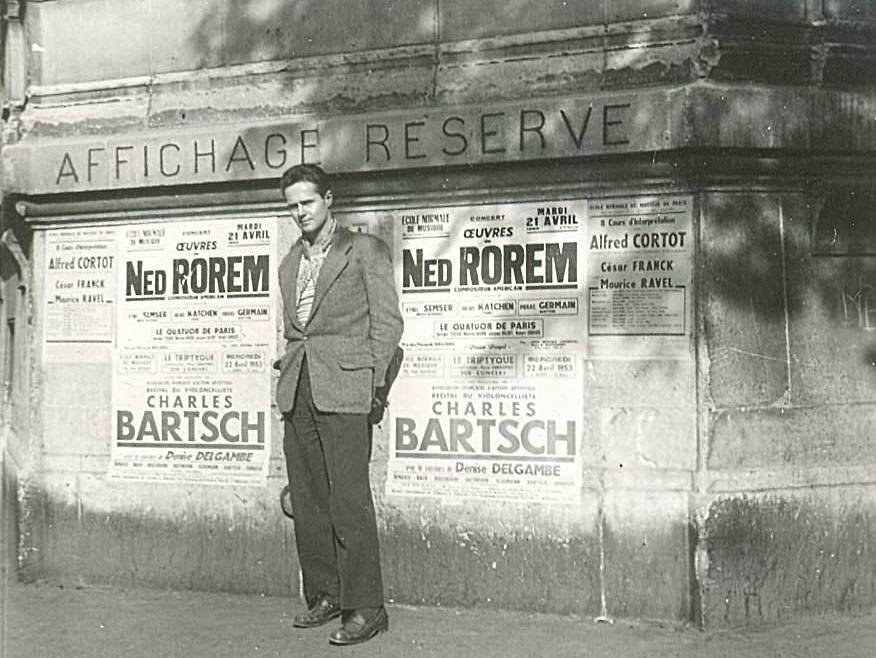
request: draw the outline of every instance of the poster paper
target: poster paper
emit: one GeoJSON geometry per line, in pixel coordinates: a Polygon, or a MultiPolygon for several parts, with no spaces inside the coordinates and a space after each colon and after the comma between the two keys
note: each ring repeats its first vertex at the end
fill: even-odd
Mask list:
{"type": "Polygon", "coordinates": [[[581,469],[578,451],[582,424],[582,354],[586,341],[584,243],[587,209],[584,201],[551,201],[485,206],[457,206],[399,211],[393,219],[397,226],[394,261],[405,326],[403,344],[407,355],[391,397],[387,494],[433,496],[457,500],[474,498],[526,502],[576,502],[580,495],[581,469]]]}
{"type": "Polygon", "coordinates": [[[642,357],[650,358],[677,357],[687,354],[691,317],[691,282],[693,243],[692,224],[692,199],[685,196],[650,196],[591,200],[587,241],[588,335],[588,353],[591,357],[608,356],[623,358],[642,357]]]}
{"type": "Polygon", "coordinates": [[[274,218],[212,220],[208,223],[158,223],[130,225],[120,235],[117,338],[115,365],[111,475],[115,478],[225,484],[262,484],[267,475],[270,452],[270,363],[276,351],[276,222],[274,218]]]}
{"type": "Polygon", "coordinates": [[[113,342],[116,289],[115,281],[116,249],[116,234],[114,228],[75,228],[47,232],[45,240],[45,311],[44,356],[50,362],[89,361],[106,360],[113,342]]]}

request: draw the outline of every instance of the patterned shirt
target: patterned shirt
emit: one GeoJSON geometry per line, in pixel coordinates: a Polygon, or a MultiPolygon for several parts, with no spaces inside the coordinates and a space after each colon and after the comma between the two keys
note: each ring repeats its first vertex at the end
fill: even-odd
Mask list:
{"type": "Polygon", "coordinates": [[[316,282],[323,264],[331,246],[332,239],[336,230],[337,222],[332,216],[326,232],[312,245],[303,236],[299,239],[303,244],[304,252],[297,275],[297,288],[298,296],[296,309],[297,319],[302,326],[307,324],[312,310],[315,293],[316,282]]]}

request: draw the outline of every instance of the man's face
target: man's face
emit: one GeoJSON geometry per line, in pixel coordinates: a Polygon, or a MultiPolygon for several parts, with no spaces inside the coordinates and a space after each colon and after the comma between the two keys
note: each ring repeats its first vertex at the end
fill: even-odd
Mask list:
{"type": "Polygon", "coordinates": [[[299,181],[285,188],[283,194],[293,219],[307,239],[313,242],[324,226],[330,214],[329,210],[333,200],[331,191],[327,189],[325,196],[321,196],[318,192],[315,184],[308,181],[299,181]]]}

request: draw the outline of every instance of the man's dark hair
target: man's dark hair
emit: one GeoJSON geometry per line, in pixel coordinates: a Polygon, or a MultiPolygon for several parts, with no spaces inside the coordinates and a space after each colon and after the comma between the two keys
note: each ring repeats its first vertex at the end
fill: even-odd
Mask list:
{"type": "Polygon", "coordinates": [[[314,184],[319,195],[324,197],[331,188],[329,175],[323,169],[317,165],[311,164],[299,164],[291,167],[282,174],[280,181],[280,187],[281,193],[288,187],[298,182],[304,181],[309,182],[314,184]]]}

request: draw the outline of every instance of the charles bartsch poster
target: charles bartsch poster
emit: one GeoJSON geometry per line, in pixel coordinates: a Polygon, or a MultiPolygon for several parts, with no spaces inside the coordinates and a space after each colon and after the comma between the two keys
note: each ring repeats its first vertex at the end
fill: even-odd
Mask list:
{"type": "Polygon", "coordinates": [[[255,219],[225,219],[197,223],[169,222],[131,225],[120,231],[117,303],[117,332],[113,397],[113,426],[110,474],[113,478],[225,484],[262,485],[267,474],[270,454],[270,361],[276,351],[276,220],[262,217],[255,219]]]}
{"type": "Polygon", "coordinates": [[[581,479],[579,449],[582,418],[582,350],[586,342],[585,277],[582,268],[587,203],[581,200],[544,203],[437,207],[398,211],[393,218],[395,233],[394,265],[405,325],[405,363],[393,390],[390,409],[390,454],[386,488],[388,494],[524,501],[561,502],[578,500],[581,479]]]}

